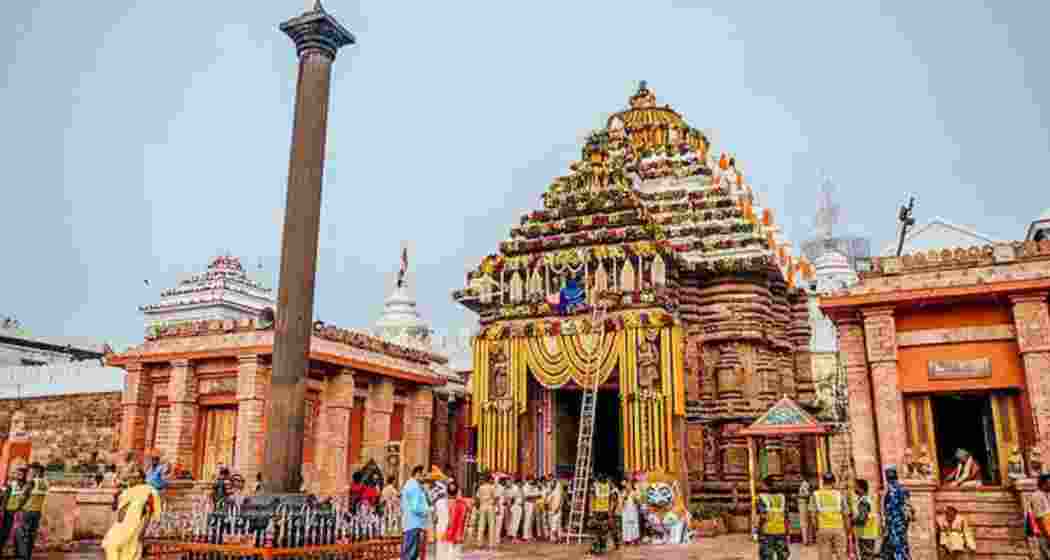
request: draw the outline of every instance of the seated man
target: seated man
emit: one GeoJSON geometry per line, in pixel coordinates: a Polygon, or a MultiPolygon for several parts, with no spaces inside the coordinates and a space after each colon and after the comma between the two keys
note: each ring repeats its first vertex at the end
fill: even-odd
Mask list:
{"type": "Polygon", "coordinates": [[[948,485],[958,487],[976,487],[981,485],[982,477],[982,473],[980,465],[969,452],[963,449],[959,449],[956,453],[957,464],[955,468],[950,471],[945,481],[948,485]]]}
{"type": "Polygon", "coordinates": [[[959,515],[956,509],[952,506],[947,506],[943,516],[938,516],[936,520],[938,531],[938,556],[943,560],[966,558],[972,556],[976,551],[974,536],[965,517],[959,515]]]}

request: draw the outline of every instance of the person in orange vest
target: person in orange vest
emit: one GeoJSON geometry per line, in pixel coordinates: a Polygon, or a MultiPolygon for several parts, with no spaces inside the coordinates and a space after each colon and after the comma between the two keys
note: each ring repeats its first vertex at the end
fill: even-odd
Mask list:
{"type": "Polygon", "coordinates": [[[1040,554],[1042,560],[1050,560],[1050,474],[1041,474],[1038,479],[1038,488],[1030,501],[1031,513],[1034,518],[1038,539],[1040,554]]]}
{"type": "Polygon", "coordinates": [[[790,553],[787,539],[788,533],[787,499],[785,495],[772,492],[773,480],[768,476],[760,483],[756,506],[757,518],[757,530],[759,546],[759,560],[788,560],[790,553]]]}
{"type": "Polygon", "coordinates": [[[855,483],[855,494],[851,498],[851,507],[852,523],[857,545],[859,560],[873,560],[877,559],[876,547],[880,534],[879,517],[873,507],[873,503],[869,494],[869,485],[867,480],[857,479],[855,483]]]}
{"type": "Polygon", "coordinates": [[[812,494],[810,502],[810,512],[815,518],[813,525],[816,529],[816,539],[818,547],[818,555],[820,560],[848,560],[847,533],[849,526],[849,506],[846,498],[842,492],[835,488],[836,479],[833,473],[827,471],[823,478],[823,485],[812,494]]]}

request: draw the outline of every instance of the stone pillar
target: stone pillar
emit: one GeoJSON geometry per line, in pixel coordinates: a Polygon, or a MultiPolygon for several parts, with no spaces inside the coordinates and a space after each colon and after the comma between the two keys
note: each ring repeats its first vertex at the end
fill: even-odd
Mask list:
{"type": "Polygon", "coordinates": [[[236,436],[236,448],[234,470],[243,476],[249,488],[253,488],[257,474],[261,472],[264,414],[266,396],[269,384],[268,378],[257,354],[239,355],[237,381],[237,398],[238,406],[236,436]]]}
{"type": "Polygon", "coordinates": [[[875,488],[881,487],[881,476],[874,414],[872,390],[867,361],[863,330],[859,319],[853,315],[836,319],[839,343],[839,352],[846,371],[849,404],[848,419],[852,433],[852,454],[858,477],[865,479],[875,488]]]}
{"type": "Polygon", "coordinates": [[[1047,472],[1046,466],[1050,461],[1050,314],[1048,314],[1047,291],[1011,297],[1014,319],[1017,332],[1017,339],[1025,370],[1026,387],[1035,429],[1035,440],[1029,452],[1029,459],[1034,457],[1043,464],[1042,471],[1047,472]]]}
{"type": "MultiPolygon", "coordinates": [[[[194,470],[194,439],[197,426],[197,380],[190,360],[180,359],[171,361],[172,366],[169,384],[170,424],[167,449],[161,449],[164,459],[176,463],[185,469],[194,470]]],[[[194,471],[195,476],[200,474],[194,471]]]]}
{"type": "MultiPolygon", "coordinates": [[[[442,468],[450,462],[449,435],[450,431],[449,412],[449,396],[440,396],[433,399],[433,406],[431,430],[432,434],[429,457],[429,462],[442,468]]],[[[444,474],[452,476],[452,472],[444,474]]]]}
{"type": "MultiPolygon", "coordinates": [[[[400,480],[407,480],[408,474],[415,465],[423,465],[425,469],[430,456],[430,435],[431,421],[433,417],[433,390],[428,386],[421,386],[415,390],[406,408],[406,424],[404,432],[403,451],[404,461],[400,480]]],[[[443,464],[438,466],[443,469],[443,464]]]]}
{"type": "Polygon", "coordinates": [[[938,560],[938,552],[936,522],[936,485],[930,482],[904,481],[900,484],[910,491],[910,501],[915,510],[916,517],[909,526],[909,546],[912,560],[938,560]]]}
{"type": "Polygon", "coordinates": [[[133,362],[126,366],[125,386],[121,403],[122,411],[119,448],[121,452],[134,451],[140,462],[146,446],[146,429],[150,403],[152,396],[152,385],[142,367],[141,363],[133,362]]]}
{"type": "Polygon", "coordinates": [[[899,387],[897,364],[897,351],[895,322],[892,309],[883,308],[863,311],[864,319],[864,331],[875,406],[874,414],[877,427],[880,458],[883,465],[902,465],[907,444],[903,401],[899,387]]]}
{"type": "Polygon", "coordinates": [[[267,427],[264,468],[267,487],[272,492],[298,492],[302,476],[303,443],[305,432],[305,382],[309,365],[310,342],[314,323],[313,312],[320,215],[332,66],[338,49],[354,42],[353,36],[317,3],[310,11],[281,24],[280,29],[294,41],[299,61],[299,65],[282,242],[280,278],[273,349],[273,370],[270,395],[266,402],[267,427]]]}
{"type": "MultiPolygon", "coordinates": [[[[385,470],[385,447],[390,437],[390,419],[393,409],[394,385],[390,379],[384,377],[373,380],[369,387],[365,408],[364,431],[362,446],[362,463],[367,463],[371,458],[385,470]]],[[[384,470],[384,475],[390,474],[384,470]]],[[[398,478],[402,481],[408,479],[398,478]]]]}
{"type": "Polygon", "coordinates": [[[354,379],[352,370],[348,369],[328,380],[323,399],[323,406],[320,421],[320,436],[317,442],[315,453],[320,475],[320,491],[324,496],[343,492],[349,487],[351,479],[347,457],[350,450],[350,419],[354,401],[354,379]]]}

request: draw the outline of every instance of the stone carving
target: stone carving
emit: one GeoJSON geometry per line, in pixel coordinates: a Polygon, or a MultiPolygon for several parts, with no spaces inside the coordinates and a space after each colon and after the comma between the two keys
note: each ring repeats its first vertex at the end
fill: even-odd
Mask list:
{"type": "Polygon", "coordinates": [[[721,353],[720,349],[714,345],[701,345],[701,388],[708,387],[708,392],[713,395],[716,389],[715,384],[717,368],[721,353]]]}
{"type": "Polygon", "coordinates": [[[755,363],[756,365],[755,349],[752,345],[744,343],[739,343],[735,345],[735,350],[740,364],[735,369],[735,374],[737,385],[745,389],[746,396],[751,397],[757,396],[760,391],[769,389],[769,380],[760,380],[756,374],[755,363]]]}
{"type": "Polygon", "coordinates": [[[1024,301],[1016,304],[1014,308],[1015,319],[1018,329],[1018,342],[1022,351],[1028,351],[1034,349],[1050,346],[1050,316],[1047,312],[1047,305],[1040,301],[1024,301]]]}
{"type": "Polygon", "coordinates": [[[933,465],[926,446],[920,446],[917,456],[910,447],[904,450],[904,478],[915,480],[928,480],[933,478],[933,465]]]}
{"type": "Polygon", "coordinates": [[[710,472],[717,472],[719,463],[718,458],[718,436],[717,429],[706,425],[703,429],[703,447],[705,471],[710,472]]]}
{"type": "Polygon", "coordinates": [[[644,330],[643,340],[639,342],[637,361],[638,381],[639,388],[644,389],[653,389],[658,386],[660,377],[660,351],[659,340],[660,334],[658,330],[644,330]]]}
{"type": "Polygon", "coordinates": [[[888,314],[881,314],[865,318],[865,336],[867,344],[868,358],[870,362],[892,361],[897,359],[896,350],[896,341],[895,322],[893,316],[888,314]]]}
{"type": "Polygon", "coordinates": [[[1008,478],[1015,480],[1019,479],[1023,479],[1027,476],[1024,463],[1024,459],[1019,447],[1015,445],[1011,449],[1007,464],[1008,478]]]}
{"type": "Polygon", "coordinates": [[[215,379],[205,379],[200,381],[200,393],[204,395],[222,393],[233,393],[237,391],[237,377],[224,377],[215,379]]]}
{"type": "Polygon", "coordinates": [[[691,467],[690,474],[702,472],[705,462],[704,458],[706,446],[704,435],[704,427],[700,425],[688,426],[687,435],[688,446],[687,451],[688,463],[691,467]]]}
{"type": "Polygon", "coordinates": [[[491,396],[492,399],[500,399],[508,396],[509,384],[508,359],[501,345],[497,344],[493,345],[490,357],[490,369],[493,381],[491,396]]]}
{"type": "Polygon", "coordinates": [[[1037,476],[1041,474],[1043,466],[1040,445],[1037,444],[1032,446],[1029,451],[1029,466],[1032,476],[1037,476]]]}

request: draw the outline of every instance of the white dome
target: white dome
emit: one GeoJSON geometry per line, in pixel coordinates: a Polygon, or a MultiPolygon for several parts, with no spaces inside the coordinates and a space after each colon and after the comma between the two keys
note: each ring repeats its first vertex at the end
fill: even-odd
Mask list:
{"type": "Polygon", "coordinates": [[[397,286],[385,302],[383,312],[374,327],[379,335],[388,338],[395,338],[403,335],[425,339],[429,337],[430,331],[428,323],[420,316],[416,308],[416,302],[408,293],[407,288],[403,286],[397,286]]]}

